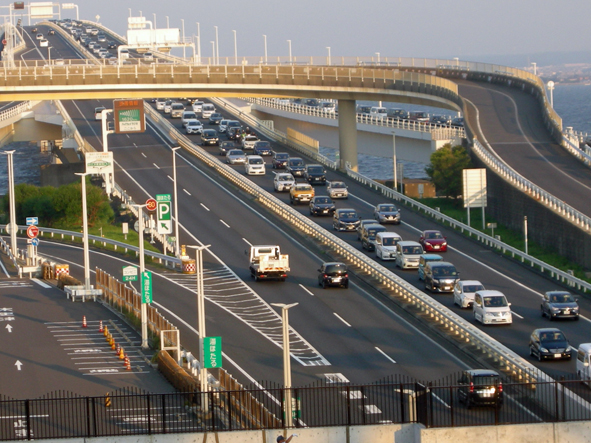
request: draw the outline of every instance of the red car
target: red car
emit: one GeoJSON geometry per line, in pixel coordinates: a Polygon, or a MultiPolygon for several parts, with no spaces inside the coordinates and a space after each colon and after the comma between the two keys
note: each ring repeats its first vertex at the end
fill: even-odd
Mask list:
{"type": "Polygon", "coordinates": [[[439,231],[435,230],[427,230],[422,232],[419,242],[423,247],[426,252],[445,252],[447,249],[447,242],[445,237],[439,231]]]}

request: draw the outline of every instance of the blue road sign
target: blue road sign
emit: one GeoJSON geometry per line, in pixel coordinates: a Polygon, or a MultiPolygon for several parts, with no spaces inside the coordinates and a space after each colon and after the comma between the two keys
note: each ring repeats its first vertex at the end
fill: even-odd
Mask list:
{"type": "Polygon", "coordinates": [[[26,224],[27,226],[34,225],[38,225],[38,217],[26,217],[26,224]]]}
{"type": "Polygon", "coordinates": [[[36,238],[31,239],[31,244],[36,247],[37,246],[39,245],[39,238],[35,237],[36,238]]]}

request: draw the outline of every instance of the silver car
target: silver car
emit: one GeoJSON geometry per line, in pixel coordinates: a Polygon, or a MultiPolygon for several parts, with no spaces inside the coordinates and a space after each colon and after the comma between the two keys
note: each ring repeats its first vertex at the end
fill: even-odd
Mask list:
{"type": "Polygon", "coordinates": [[[274,181],[274,188],[276,192],[289,191],[295,184],[295,178],[291,174],[287,173],[279,173],[275,174],[274,181]]]}
{"type": "Polygon", "coordinates": [[[246,155],[242,150],[238,149],[231,149],[226,155],[226,163],[234,165],[235,164],[246,164],[247,159],[246,155]]]}
{"type": "Polygon", "coordinates": [[[331,181],[333,182],[328,182],[327,187],[327,192],[329,196],[333,199],[339,198],[348,199],[348,191],[347,187],[345,183],[341,181],[331,181]]]}

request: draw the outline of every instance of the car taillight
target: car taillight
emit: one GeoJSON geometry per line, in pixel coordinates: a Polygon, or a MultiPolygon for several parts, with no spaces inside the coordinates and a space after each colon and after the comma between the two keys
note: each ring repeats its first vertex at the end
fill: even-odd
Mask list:
{"type": "Polygon", "coordinates": [[[500,393],[503,392],[502,382],[499,382],[498,388],[498,392],[500,393]]]}
{"type": "Polygon", "coordinates": [[[472,382],[471,381],[470,386],[469,390],[471,394],[472,393],[474,392],[474,386],[472,382]]]}
{"type": "Polygon", "coordinates": [[[324,273],[323,278],[328,278],[328,276],[329,275],[325,274],[324,273]]]}
{"type": "Polygon", "coordinates": [[[344,277],[348,277],[348,274],[346,273],[345,272],[344,277]]]}

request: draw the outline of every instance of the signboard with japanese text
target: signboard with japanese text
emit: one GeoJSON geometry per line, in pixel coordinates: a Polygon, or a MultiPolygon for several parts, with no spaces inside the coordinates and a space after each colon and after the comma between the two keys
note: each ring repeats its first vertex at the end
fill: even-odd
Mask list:
{"type": "Polygon", "coordinates": [[[142,299],[142,303],[152,303],[152,273],[149,271],[145,271],[141,273],[141,285],[142,299]]]}
{"type": "Polygon", "coordinates": [[[113,174],[114,170],[113,163],[113,152],[85,152],[86,172],[88,174],[113,174]]]}
{"type": "Polygon", "coordinates": [[[171,234],[173,231],[172,227],[171,204],[171,194],[156,194],[157,208],[157,232],[160,234],[171,234]]]}
{"type": "Polygon", "coordinates": [[[113,100],[113,109],[115,125],[115,133],[138,133],[145,132],[145,125],[144,104],[142,100],[138,99],[113,100]]]}
{"type": "Polygon", "coordinates": [[[204,353],[204,368],[222,368],[222,346],[221,337],[205,337],[203,345],[204,353]]]}

